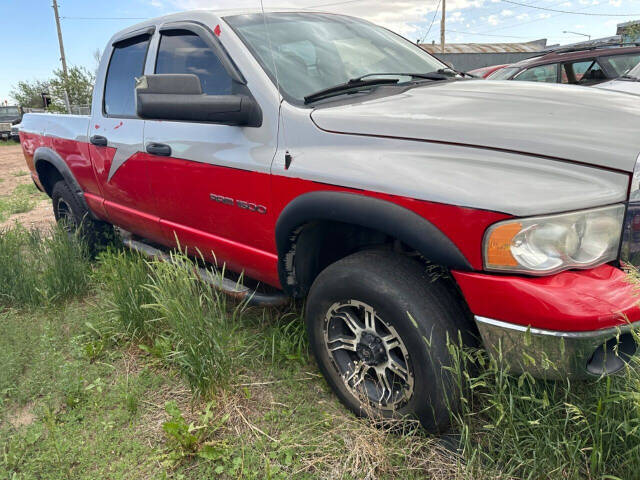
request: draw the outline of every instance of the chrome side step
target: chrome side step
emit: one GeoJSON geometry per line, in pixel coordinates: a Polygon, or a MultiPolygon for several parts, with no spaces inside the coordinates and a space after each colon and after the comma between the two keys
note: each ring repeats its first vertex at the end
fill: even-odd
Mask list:
{"type": "MultiPolygon", "coordinates": [[[[256,306],[280,306],[286,304],[290,298],[281,292],[270,294],[259,293],[241,284],[230,279],[214,273],[204,268],[194,266],[194,271],[200,279],[226,294],[240,300],[247,302],[247,305],[256,306]]],[[[123,232],[122,236],[122,241],[125,246],[146,256],[163,261],[172,262],[172,257],[167,253],[159,249],[149,245],[141,241],[132,239],[123,232]]]]}

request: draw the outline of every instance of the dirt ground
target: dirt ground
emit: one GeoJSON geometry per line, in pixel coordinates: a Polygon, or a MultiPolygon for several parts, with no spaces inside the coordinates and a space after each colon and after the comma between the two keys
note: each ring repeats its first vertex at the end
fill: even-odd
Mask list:
{"type": "MultiPolygon", "coordinates": [[[[31,183],[32,180],[25,162],[20,145],[16,144],[15,146],[0,146],[0,196],[6,196],[11,195],[14,190],[18,185],[31,183]]],[[[17,222],[28,228],[32,228],[45,229],[53,225],[54,219],[51,204],[49,200],[42,200],[29,212],[12,215],[5,221],[0,223],[0,230],[12,225],[17,222]]]]}

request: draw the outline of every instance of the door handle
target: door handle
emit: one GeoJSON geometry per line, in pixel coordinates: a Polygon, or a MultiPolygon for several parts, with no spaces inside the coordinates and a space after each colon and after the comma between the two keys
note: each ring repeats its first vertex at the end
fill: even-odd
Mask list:
{"type": "Polygon", "coordinates": [[[90,137],[90,143],[96,146],[106,146],[108,145],[108,141],[106,137],[99,135],[94,135],[90,137]]]}
{"type": "Polygon", "coordinates": [[[147,153],[160,156],[170,156],[172,152],[171,148],[169,145],[158,143],[150,143],[146,145],[146,149],[147,153]]]}

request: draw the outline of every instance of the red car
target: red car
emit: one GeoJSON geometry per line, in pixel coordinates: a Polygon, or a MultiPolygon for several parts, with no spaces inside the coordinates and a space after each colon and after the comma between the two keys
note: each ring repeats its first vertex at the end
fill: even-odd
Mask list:
{"type": "Polygon", "coordinates": [[[500,65],[496,65],[484,67],[468,71],[467,73],[479,78],[486,78],[493,73],[499,70],[509,66],[511,64],[502,64],[500,65]]]}

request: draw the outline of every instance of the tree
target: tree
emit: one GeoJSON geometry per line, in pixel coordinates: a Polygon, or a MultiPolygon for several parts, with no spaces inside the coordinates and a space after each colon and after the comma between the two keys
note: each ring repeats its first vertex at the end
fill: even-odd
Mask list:
{"type": "Polygon", "coordinates": [[[43,107],[42,93],[50,93],[50,84],[48,80],[33,80],[31,81],[20,81],[13,87],[10,93],[10,97],[15,100],[17,104],[24,107],[39,108],[43,107]]]}
{"type": "Polygon", "coordinates": [[[77,105],[82,106],[91,105],[93,87],[95,82],[95,74],[83,67],[75,66],[71,66],[68,70],[68,77],[65,82],[64,75],[61,68],[54,71],[54,76],[50,81],[52,99],[54,104],[58,107],[64,109],[64,94],[65,86],[67,91],[71,105],[77,105]]]}

